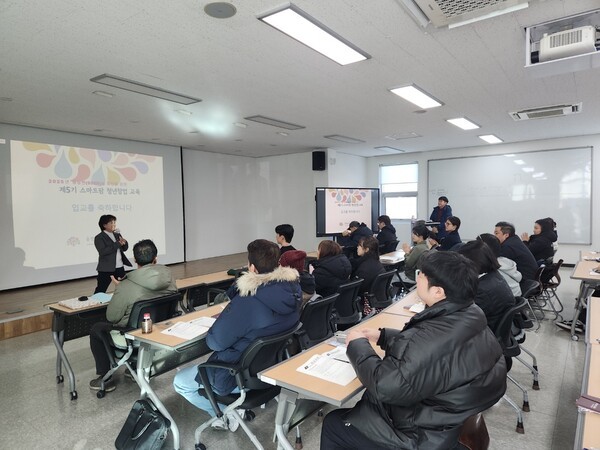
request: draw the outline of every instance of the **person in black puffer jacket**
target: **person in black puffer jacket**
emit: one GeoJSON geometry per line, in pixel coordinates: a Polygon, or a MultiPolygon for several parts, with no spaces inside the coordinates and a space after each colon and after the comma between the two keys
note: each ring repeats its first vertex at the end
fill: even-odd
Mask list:
{"type": "Polygon", "coordinates": [[[340,449],[453,449],[457,446],[461,426],[467,418],[489,408],[501,398],[506,390],[506,367],[501,346],[489,328],[482,310],[473,303],[477,286],[477,272],[472,262],[456,252],[430,252],[422,258],[421,272],[417,277],[417,293],[428,307],[411,318],[402,330],[386,328],[381,330],[356,328],[349,332],[346,339],[348,357],[366,391],[360,401],[352,409],[338,409],[328,414],[324,420],[321,436],[321,450],[340,449]],[[371,342],[375,342],[386,352],[382,359],[373,349],[371,342]]]}
{"type": "Polygon", "coordinates": [[[522,233],[521,238],[539,264],[543,263],[554,256],[554,250],[553,245],[557,240],[557,235],[553,228],[553,223],[550,218],[536,220],[534,226],[534,234],[530,236],[526,233],[522,233]]]}
{"type": "Polygon", "coordinates": [[[340,245],[333,241],[325,240],[320,242],[318,249],[318,259],[310,264],[313,269],[312,274],[315,280],[316,292],[323,297],[331,295],[337,292],[339,285],[347,282],[351,274],[352,270],[351,264],[347,257],[343,254],[340,245]]]}
{"type": "Polygon", "coordinates": [[[378,224],[379,232],[377,235],[377,239],[379,243],[381,249],[381,253],[388,253],[396,250],[396,246],[398,242],[398,240],[395,227],[391,223],[390,217],[386,215],[383,215],[378,218],[378,224]]]}
{"type": "Polygon", "coordinates": [[[357,248],[359,258],[351,260],[352,268],[352,278],[360,278],[364,280],[359,292],[362,294],[369,291],[373,282],[378,274],[386,272],[379,260],[379,244],[377,239],[373,237],[369,237],[361,240],[357,248]]]}

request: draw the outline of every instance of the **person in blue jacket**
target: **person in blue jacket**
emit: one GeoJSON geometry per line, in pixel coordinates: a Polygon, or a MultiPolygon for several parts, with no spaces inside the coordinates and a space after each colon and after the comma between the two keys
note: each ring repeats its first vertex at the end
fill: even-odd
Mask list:
{"type": "Polygon", "coordinates": [[[453,215],[452,208],[450,207],[448,198],[445,196],[441,196],[438,200],[438,206],[434,208],[432,212],[430,217],[430,221],[435,222],[439,222],[439,226],[433,226],[432,231],[437,234],[438,240],[440,242],[446,236],[445,223],[447,219],[453,215]]]}
{"type": "MultiPolygon", "coordinates": [[[[236,288],[230,302],[217,319],[208,332],[206,339],[207,346],[214,351],[207,361],[212,362],[217,361],[231,363],[236,363],[248,346],[257,338],[280,334],[295,327],[299,321],[299,313],[302,295],[298,279],[298,272],[292,268],[279,266],[280,251],[277,245],[270,241],[259,239],[248,244],[248,272],[239,277],[235,284],[236,288]]],[[[216,415],[208,399],[200,395],[198,391],[201,386],[197,366],[193,365],[180,371],[175,377],[173,384],[176,391],[195,406],[205,411],[213,417],[216,415]]],[[[236,379],[225,370],[208,368],[208,375],[213,390],[221,396],[237,391],[236,379]]],[[[212,428],[236,430],[239,425],[233,413],[218,419],[212,424],[212,428]]]]}

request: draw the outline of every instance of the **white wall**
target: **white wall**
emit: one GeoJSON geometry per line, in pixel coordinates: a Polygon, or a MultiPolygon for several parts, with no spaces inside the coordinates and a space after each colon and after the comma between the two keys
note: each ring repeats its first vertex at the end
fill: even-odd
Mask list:
{"type": "MultiPolygon", "coordinates": [[[[597,250],[600,242],[600,228],[594,226],[600,210],[600,196],[594,195],[599,186],[600,164],[600,135],[590,135],[578,137],[543,140],[517,143],[482,146],[465,149],[454,149],[371,158],[367,159],[367,183],[373,185],[379,181],[379,165],[386,165],[419,162],[419,170],[418,218],[428,218],[431,212],[427,204],[428,192],[427,160],[461,157],[512,153],[591,146],[594,148],[592,155],[592,245],[588,246],[560,244],[560,227],[569,227],[569,224],[558,224],[559,240],[559,250],[556,258],[563,258],[566,263],[576,263],[579,258],[579,250],[597,250]]],[[[548,205],[548,216],[552,216],[552,205],[548,205]]],[[[539,217],[531,217],[531,229],[534,222],[539,217]]],[[[524,232],[530,232],[533,230],[517,230],[517,234],[524,232]]],[[[499,211],[498,221],[503,219],[499,211]]],[[[493,230],[481,230],[481,232],[493,232],[493,230]]]]}

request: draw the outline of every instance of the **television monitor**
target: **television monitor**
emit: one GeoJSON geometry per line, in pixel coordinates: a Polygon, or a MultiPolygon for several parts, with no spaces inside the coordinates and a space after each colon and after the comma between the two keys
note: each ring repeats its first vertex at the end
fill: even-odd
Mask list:
{"type": "Polygon", "coordinates": [[[337,235],[347,228],[351,221],[363,222],[377,233],[377,220],[380,210],[379,188],[351,188],[329,187],[316,187],[316,237],[337,235]]]}

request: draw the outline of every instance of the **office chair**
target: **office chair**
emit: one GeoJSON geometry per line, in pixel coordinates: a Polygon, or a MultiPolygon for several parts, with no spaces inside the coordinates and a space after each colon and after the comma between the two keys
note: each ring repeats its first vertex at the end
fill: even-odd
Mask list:
{"type": "Polygon", "coordinates": [[[300,350],[305,350],[333,336],[335,329],[335,323],[332,323],[334,305],[340,294],[337,293],[327,297],[316,299],[307,303],[303,310],[300,318],[301,326],[294,336],[300,350]]]}
{"type": "Polygon", "coordinates": [[[243,420],[252,421],[256,415],[250,410],[268,402],[279,394],[280,387],[264,383],[258,377],[258,373],[284,360],[284,351],[291,341],[294,334],[300,329],[301,324],[281,334],[259,338],[252,342],[244,352],[237,363],[228,363],[217,361],[200,364],[198,370],[203,387],[199,392],[202,396],[208,398],[217,415],[202,424],[195,430],[195,450],[206,450],[206,446],[201,443],[201,434],[207,428],[218,418],[227,419],[226,414],[234,414],[244,431],[257,449],[263,449],[262,445],[243,420]],[[222,396],[215,393],[210,384],[207,371],[208,367],[227,370],[234,376],[240,392],[222,396]],[[237,409],[245,410],[244,417],[239,416],[237,409]],[[219,403],[227,405],[224,411],[220,410],[219,403]]]}
{"type": "Polygon", "coordinates": [[[537,298],[543,303],[543,306],[550,306],[551,309],[546,311],[552,311],[555,315],[555,320],[563,320],[560,314],[563,310],[563,306],[556,292],[561,283],[561,279],[559,271],[564,261],[561,258],[557,263],[553,263],[549,265],[546,265],[545,269],[541,271],[539,281],[541,285],[541,291],[537,298]],[[555,300],[558,304],[558,309],[554,304],[555,300]]]}
{"type": "Polygon", "coordinates": [[[530,318],[535,321],[537,325],[535,331],[539,329],[541,325],[540,321],[543,317],[539,318],[535,312],[532,305],[537,297],[541,291],[540,284],[538,280],[523,279],[520,284],[521,292],[522,292],[521,296],[526,299],[529,312],[530,318]]]}
{"type": "Polygon", "coordinates": [[[379,273],[373,281],[371,286],[368,292],[365,292],[365,300],[373,309],[377,311],[389,306],[392,304],[391,291],[391,287],[392,279],[396,273],[395,271],[388,271],[390,272],[379,273]]]}
{"type": "Polygon", "coordinates": [[[487,450],[489,446],[490,440],[489,434],[482,413],[478,413],[468,418],[461,427],[459,439],[459,445],[458,449],[463,450],[487,450]]]}
{"type": "MultiPolygon", "coordinates": [[[[507,378],[521,390],[523,394],[523,403],[522,410],[526,412],[530,410],[529,406],[527,390],[518,383],[508,372],[512,365],[512,358],[518,356],[521,351],[519,345],[513,337],[511,330],[514,314],[527,308],[527,301],[521,297],[517,297],[515,306],[508,307],[499,322],[494,333],[503,350],[507,365],[507,378]]],[[[506,394],[502,397],[517,411],[517,421],[516,432],[522,434],[524,431],[523,421],[521,411],[513,400],[506,394]]]]}
{"type": "Polygon", "coordinates": [[[138,301],[134,304],[126,327],[120,327],[114,326],[111,332],[103,333],[102,340],[110,361],[111,369],[103,376],[101,387],[97,394],[97,398],[102,398],[106,395],[105,387],[105,383],[123,364],[135,380],[137,376],[133,365],[136,361],[137,353],[137,347],[134,347],[133,341],[123,339],[124,342],[119,342],[126,332],[140,328],[143,320],[144,314],[149,313],[154,324],[181,315],[178,306],[183,296],[180,292],[150,299],[138,301]],[[114,339],[111,333],[115,335],[114,339]]]}
{"type": "Polygon", "coordinates": [[[338,330],[344,330],[360,322],[361,317],[361,313],[359,305],[360,302],[359,291],[364,279],[355,279],[339,286],[337,292],[339,295],[334,305],[335,313],[335,320],[338,330]]]}
{"type": "Polygon", "coordinates": [[[390,241],[379,246],[379,252],[381,255],[392,252],[396,250],[399,243],[398,239],[393,241],[390,241]]]}

